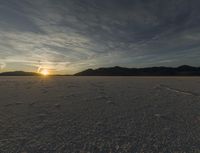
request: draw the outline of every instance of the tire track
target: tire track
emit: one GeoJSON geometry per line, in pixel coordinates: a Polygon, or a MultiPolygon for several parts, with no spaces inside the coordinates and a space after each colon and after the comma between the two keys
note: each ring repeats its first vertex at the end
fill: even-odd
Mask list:
{"type": "Polygon", "coordinates": [[[173,88],[169,86],[160,84],[160,85],[157,87],[162,88],[169,91],[177,93],[186,95],[191,96],[200,97],[200,95],[196,93],[189,91],[182,90],[175,88],[173,88]]]}

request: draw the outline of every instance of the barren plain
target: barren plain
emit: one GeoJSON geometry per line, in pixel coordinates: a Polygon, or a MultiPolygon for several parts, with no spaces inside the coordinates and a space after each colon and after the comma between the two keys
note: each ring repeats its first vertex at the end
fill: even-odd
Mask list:
{"type": "Polygon", "coordinates": [[[194,153],[200,153],[200,78],[196,77],[63,77],[0,77],[0,153],[194,153]]]}

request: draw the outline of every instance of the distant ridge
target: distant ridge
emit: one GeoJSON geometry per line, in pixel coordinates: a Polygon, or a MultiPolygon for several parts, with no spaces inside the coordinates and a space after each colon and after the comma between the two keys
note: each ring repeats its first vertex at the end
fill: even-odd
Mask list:
{"type": "Polygon", "coordinates": [[[16,71],[12,71],[14,72],[6,72],[0,73],[0,76],[40,76],[40,74],[32,72],[16,71]]]}
{"type": "Polygon", "coordinates": [[[162,66],[160,67],[134,68],[126,68],[117,66],[108,68],[89,69],[86,70],[75,74],[75,76],[200,76],[200,67],[194,67],[186,65],[183,65],[175,68],[171,67],[166,67],[162,66]]]}
{"type": "MultiPolygon", "coordinates": [[[[195,67],[187,65],[183,65],[175,68],[171,67],[166,67],[162,66],[158,67],[136,68],[131,68],[119,67],[119,66],[104,68],[92,69],[88,69],[78,73],[74,74],[74,76],[200,76],[200,67],[195,67]]],[[[15,71],[11,71],[13,72],[6,72],[0,73],[0,76],[41,76],[41,74],[33,72],[15,71]]],[[[70,75],[52,75],[55,76],[72,76],[70,75]]]]}

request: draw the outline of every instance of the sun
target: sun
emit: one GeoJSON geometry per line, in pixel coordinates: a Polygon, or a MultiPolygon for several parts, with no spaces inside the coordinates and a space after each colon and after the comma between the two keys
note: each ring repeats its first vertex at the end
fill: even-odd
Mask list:
{"type": "Polygon", "coordinates": [[[43,69],[40,73],[45,76],[49,75],[49,70],[47,69],[43,69]]]}

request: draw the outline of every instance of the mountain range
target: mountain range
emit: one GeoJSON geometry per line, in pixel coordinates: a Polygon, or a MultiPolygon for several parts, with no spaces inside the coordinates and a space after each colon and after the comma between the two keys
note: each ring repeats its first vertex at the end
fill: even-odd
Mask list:
{"type": "MultiPolygon", "coordinates": [[[[74,74],[74,76],[200,76],[200,67],[196,67],[185,65],[181,65],[183,66],[175,67],[163,67],[165,66],[157,67],[138,68],[131,68],[119,67],[119,66],[104,68],[92,69],[88,69],[78,73],[74,74]]],[[[16,71],[12,72],[6,72],[0,73],[0,76],[40,76],[41,74],[36,73],[32,72],[16,71]]]]}
{"type": "Polygon", "coordinates": [[[86,70],[75,74],[75,76],[200,76],[200,67],[194,67],[186,65],[183,65],[175,68],[171,67],[157,67],[139,68],[127,68],[116,66],[117,67],[104,68],[92,69],[88,69],[86,70]]]}
{"type": "Polygon", "coordinates": [[[6,72],[0,73],[0,76],[39,76],[40,74],[32,72],[16,71],[12,71],[14,72],[6,72]]]}

